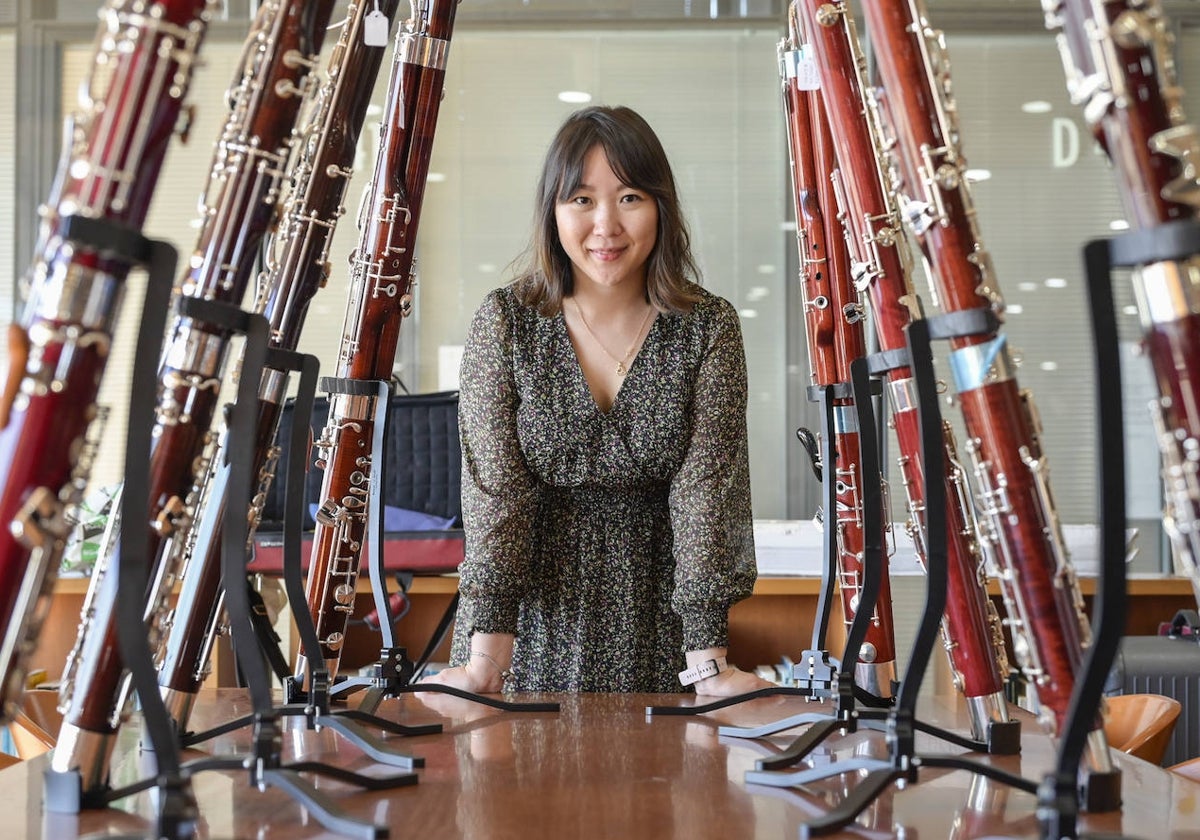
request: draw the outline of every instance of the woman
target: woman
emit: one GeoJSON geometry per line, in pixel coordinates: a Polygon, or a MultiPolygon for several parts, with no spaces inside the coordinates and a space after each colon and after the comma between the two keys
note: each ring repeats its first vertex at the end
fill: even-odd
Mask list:
{"type": "Polygon", "coordinates": [[[462,361],[460,403],[466,543],[451,665],[430,680],[480,693],[504,689],[668,692],[692,685],[697,693],[728,696],[771,685],[754,675],[725,665],[728,608],[750,594],[756,577],[747,461],[745,360],[738,318],[731,305],[690,281],[697,273],[669,162],[651,127],[629,108],[589,107],[570,116],[556,134],[542,169],[529,267],[513,284],[489,293],[475,316],[462,361]]]}

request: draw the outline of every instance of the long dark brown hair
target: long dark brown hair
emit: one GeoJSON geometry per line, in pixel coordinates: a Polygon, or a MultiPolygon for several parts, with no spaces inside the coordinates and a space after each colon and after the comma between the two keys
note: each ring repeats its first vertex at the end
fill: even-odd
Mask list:
{"type": "Polygon", "coordinates": [[[612,170],[624,185],[651,195],[658,206],[657,240],[648,258],[646,286],[648,301],[661,312],[687,312],[700,297],[694,283],[699,281],[700,273],[691,251],[690,237],[679,201],[675,179],[662,144],[650,126],[639,114],[627,107],[591,106],[571,114],[559,129],[548,150],[537,188],[533,233],[529,247],[518,263],[522,264],[515,290],[521,302],[548,317],[560,311],[563,298],[573,292],[572,264],[559,238],[555,214],[557,203],[568,200],[581,183],[586,154],[596,146],[602,147],[612,170]]]}

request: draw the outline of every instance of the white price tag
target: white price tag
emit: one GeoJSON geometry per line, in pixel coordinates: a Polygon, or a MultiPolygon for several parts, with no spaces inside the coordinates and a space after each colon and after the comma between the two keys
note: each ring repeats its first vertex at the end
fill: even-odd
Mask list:
{"type": "Polygon", "coordinates": [[[820,90],[820,76],[816,61],[809,46],[805,44],[789,55],[791,59],[790,68],[791,75],[795,78],[798,89],[803,90],[820,90]]]}
{"type": "Polygon", "coordinates": [[[786,81],[794,81],[798,90],[820,90],[820,78],[816,62],[806,44],[799,48],[787,51],[782,56],[781,71],[786,81]]]}
{"type": "Polygon", "coordinates": [[[388,43],[390,26],[386,14],[379,10],[376,3],[376,8],[365,16],[363,30],[363,41],[365,45],[376,47],[386,47],[388,43]]]}
{"type": "Polygon", "coordinates": [[[819,90],[821,86],[819,72],[815,61],[805,59],[797,64],[797,68],[796,79],[798,88],[802,90],[819,90]]]}

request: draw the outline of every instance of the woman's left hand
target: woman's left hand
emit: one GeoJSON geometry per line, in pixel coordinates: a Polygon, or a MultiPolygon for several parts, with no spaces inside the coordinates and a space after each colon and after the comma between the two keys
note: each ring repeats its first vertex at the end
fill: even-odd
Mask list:
{"type": "Polygon", "coordinates": [[[697,695],[703,695],[719,697],[729,697],[747,693],[767,688],[776,688],[776,684],[763,679],[755,674],[741,670],[734,666],[714,676],[697,681],[694,686],[697,695]]]}

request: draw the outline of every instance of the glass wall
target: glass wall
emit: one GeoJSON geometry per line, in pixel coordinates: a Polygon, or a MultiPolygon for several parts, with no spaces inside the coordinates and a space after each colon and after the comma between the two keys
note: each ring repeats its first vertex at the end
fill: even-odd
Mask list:
{"type": "MultiPolygon", "coordinates": [[[[779,429],[784,410],[785,254],[789,241],[781,229],[787,193],[785,148],[776,100],[775,30],[622,31],[598,29],[582,34],[555,32],[473,32],[468,29],[454,35],[418,236],[416,312],[403,326],[395,374],[413,393],[457,388],[458,357],[471,317],[487,291],[509,280],[509,265],[527,244],[532,216],[534,184],[548,143],[563,118],[580,105],[561,102],[561,91],[585,92],[593,103],[629,105],[642,113],[658,132],[673,163],[707,287],[734,302],[743,316],[750,375],[753,492],[758,516],[783,517],[788,483],[778,454],[790,441],[779,429]]],[[[185,252],[195,243],[198,193],[204,187],[212,152],[206,138],[216,138],[223,119],[222,99],[241,44],[211,40],[204,48],[205,64],[193,83],[192,100],[197,106],[188,144],[172,146],[145,229],[170,240],[185,252]]],[[[299,349],[321,357],[323,375],[333,375],[345,316],[349,256],[357,245],[357,212],[376,158],[380,121],[386,109],[388,70],[386,62],[375,89],[375,103],[361,138],[356,173],[332,247],[333,278],[313,300],[299,349]]],[[[111,435],[123,430],[122,397],[131,346],[118,345],[104,381],[104,400],[112,404],[111,435]]],[[[69,104],[91,58],[91,43],[68,45],[63,55],[63,102],[69,104]]],[[[93,471],[95,481],[120,480],[121,446],[105,447],[93,471]]],[[[133,285],[125,315],[129,324],[139,292],[133,285]]]]}
{"type": "MultiPolygon", "coordinates": [[[[11,219],[14,212],[16,163],[15,148],[15,131],[16,75],[14,70],[16,58],[16,37],[14,31],[0,31],[0,219],[11,219]]],[[[0,221],[0,323],[6,324],[12,320],[15,301],[12,268],[15,262],[13,251],[14,239],[11,227],[0,221]]]]}
{"type": "MultiPolygon", "coordinates": [[[[675,166],[708,288],[732,300],[742,316],[750,373],[750,426],[755,517],[807,518],[815,508],[818,488],[795,443],[795,428],[817,422],[802,393],[809,380],[795,276],[795,244],[775,49],[784,21],[764,14],[709,24],[688,4],[638,5],[614,2],[579,21],[571,4],[542,4],[542,17],[508,2],[477,4],[474,18],[464,10],[454,37],[417,248],[419,280],[416,313],[403,328],[396,375],[415,393],[455,387],[457,359],[472,314],[486,291],[508,280],[510,263],[527,241],[537,167],[557,124],[576,106],[559,100],[560,91],[584,91],[594,103],[627,104],[641,111],[658,130],[675,166]]],[[[1022,355],[1021,382],[1037,396],[1056,495],[1064,523],[1087,523],[1095,518],[1096,453],[1089,329],[1082,288],[1080,248],[1090,238],[1111,235],[1123,221],[1108,163],[1095,147],[1077,107],[1068,103],[1058,51],[1036,4],[1007,4],[976,20],[957,4],[948,41],[966,156],[980,174],[974,190],[984,237],[1009,306],[1006,333],[1022,355]],[[971,23],[987,19],[989,32],[971,23]]],[[[1,125],[0,175],[0,313],[7,322],[15,295],[14,251],[12,213],[32,215],[44,195],[21,194],[16,167],[53,164],[52,155],[30,152],[33,135],[42,149],[57,149],[61,118],[91,57],[91,24],[42,22],[0,32],[0,63],[12,68],[24,38],[56,53],[60,102],[38,100],[39,112],[16,114],[34,133],[10,130],[24,77],[0,73],[0,104],[10,115],[1,125]]],[[[189,144],[172,147],[146,230],[189,253],[196,235],[196,203],[204,184],[244,23],[215,26],[204,49],[206,63],[193,84],[196,113],[189,144]]],[[[1159,504],[1157,458],[1144,409],[1153,388],[1136,350],[1137,322],[1127,284],[1119,283],[1128,370],[1130,516],[1148,526],[1144,561],[1157,569],[1159,504]]],[[[355,212],[371,169],[385,97],[386,69],[376,87],[376,102],[333,251],[335,278],[314,300],[301,349],[320,355],[325,375],[332,374],[345,306],[345,265],[356,241],[355,212]]],[[[1190,115],[1200,114],[1199,37],[1187,28],[1181,34],[1182,77],[1190,115]]],[[[122,423],[115,413],[94,482],[118,481],[122,423]]],[[[119,408],[126,360],[115,354],[105,384],[105,401],[119,408]]],[[[900,482],[892,476],[894,515],[902,522],[900,482]]],[[[125,329],[136,319],[136,292],[126,301],[125,329]]],[[[934,303],[918,280],[927,307],[934,303]]]]}

